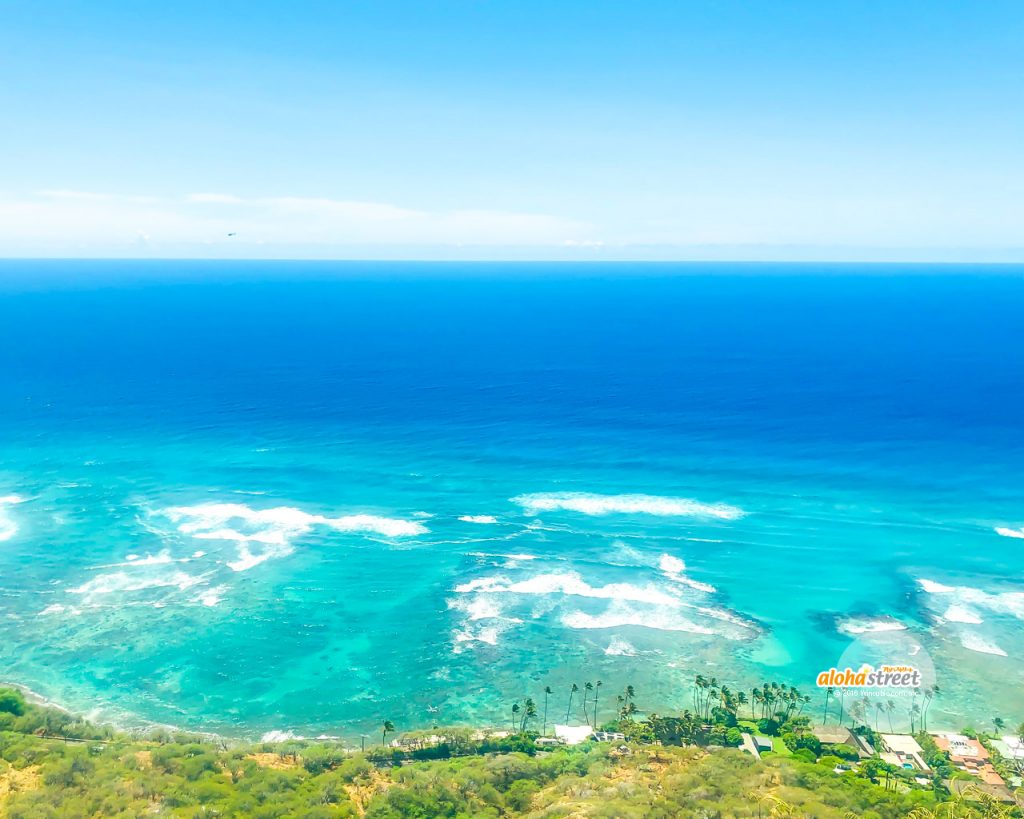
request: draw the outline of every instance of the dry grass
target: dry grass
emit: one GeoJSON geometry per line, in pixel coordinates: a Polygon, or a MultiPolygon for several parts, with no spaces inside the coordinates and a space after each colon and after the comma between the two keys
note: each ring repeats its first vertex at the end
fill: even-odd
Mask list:
{"type": "Polygon", "coordinates": [[[288,770],[296,768],[301,764],[301,758],[290,755],[283,755],[275,753],[252,753],[246,757],[255,761],[260,767],[278,770],[288,770]]]}

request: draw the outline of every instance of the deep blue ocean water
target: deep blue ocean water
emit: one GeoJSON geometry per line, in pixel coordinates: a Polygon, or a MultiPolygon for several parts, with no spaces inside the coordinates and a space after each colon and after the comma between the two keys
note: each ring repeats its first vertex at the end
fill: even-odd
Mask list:
{"type": "Polygon", "coordinates": [[[616,690],[634,684],[641,707],[662,712],[689,706],[692,675],[711,674],[739,689],[771,678],[813,692],[815,673],[851,656],[861,662],[908,652],[936,671],[932,724],[1024,717],[1024,268],[942,266],[516,265],[8,261],[0,269],[0,675],[70,706],[124,723],[153,721],[247,736],[272,731],[357,736],[387,717],[401,729],[453,722],[502,723],[511,701],[601,678],[610,718],[616,690]]]}

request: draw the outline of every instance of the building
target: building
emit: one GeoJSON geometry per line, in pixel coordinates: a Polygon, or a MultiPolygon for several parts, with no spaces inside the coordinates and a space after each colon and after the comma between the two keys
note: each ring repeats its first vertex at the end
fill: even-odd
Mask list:
{"type": "Polygon", "coordinates": [[[871,758],[874,754],[874,750],[868,742],[858,735],[843,726],[825,726],[815,726],[811,730],[813,734],[822,744],[847,746],[856,752],[860,758],[871,758]]]}
{"type": "Polygon", "coordinates": [[[1024,761],[1024,745],[1020,737],[1007,735],[998,740],[993,740],[992,745],[1005,760],[1013,760],[1024,761]]]}
{"type": "Polygon", "coordinates": [[[963,735],[947,733],[934,736],[934,741],[939,749],[948,753],[952,764],[959,769],[976,777],[986,784],[997,786],[1001,786],[1005,784],[1003,780],[992,766],[988,750],[976,739],[972,739],[963,735]]]}
{"type": "Polygon", "coordinates": [[[880,734],[882,749],[879,755],[882,760],[895,766],[909,770],[919,770],[923,772],[930,772],[930,768],[923,759],[923,750],[911,735],[880,734]]]}
{"type": "Polygon", "coordinates": [[[590,726],[573,726],[555,725],[554,728],[555,737],[563,742],[567,745],[577,745],[587,740],[592,736],[593,732],[590,726]]]}
{"type": "Polygon", "coordinates": [[[625,740],[625,734],[616,732],[597,731],[592,734],[593,739],[598,742],[621,742],[625,740]]]}

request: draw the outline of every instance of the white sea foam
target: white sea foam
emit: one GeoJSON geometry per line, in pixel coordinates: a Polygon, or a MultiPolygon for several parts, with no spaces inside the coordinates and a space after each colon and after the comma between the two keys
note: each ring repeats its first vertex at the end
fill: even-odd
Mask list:
{"type": "Polygon", "coordinates": [[[193,598],[194,602],[198,602],[207,607],[215,607],[220,603],[227,589],[227,585],[218,586],[203,590],[193,598]]]}
{"type": "Polygon", "coordinates": [[[490,594],[505,593],[532,595],[545,595],[558,594],[603,599],[641,602],[656,605],[676,606],[678,602],[677,597],[659,589],[655,585],[639,586],[627,583],[615,583],[593,587],[574,572],[553,572],[536,575],[527,579],[514,582],[503,576],[482,577],[455,587],[456,593],[486,593],[490,594]]]}
{"type": "Polygon", "coordinates": [[[157,588],[174,588],[183,591],[204,582],[206,577],[191,575],[181,571],[176,571],[162,575],[141,576],[120,571],[99,575],[78,587],[68,590],[72,593],[80,595],[87,604],[106,595],[132,593],[157,588]]]}
{"type": "Polygon", "coordinates": [[[256,509],[238,503],[203,503],[190,506],[169,507],[154,513],[175,523],[178,531],[197,539],[230,541],[237,543],[237,558],[227,563],[228,567],[237,572],[245,571],[269,559],[286,556],[292,552],[292,541],[308,533],[316,527],[324,527],[343,532],[363,533],[391,538],[402,538],[426,533],[428,529],[420,522],[362,514],[348,515],[335,518],[309,513],[295,507],[276,507],[268,509],[256,509]]]}
{"type": "Polygon", "coordinates": [[[9,540],[15,536],[18,530],[18,526],[12,518],[7,510],[9,506],[16,505],[24,502],[24,498],[15,494],[0,497],[0,542],[9,540]]]}
{"type": "Polygon", "coordinates": [[[733,520],[743,516],[745,512],[737,507],[724,504],[707,504],[692,499],[635,494],[606,495],[590,493],[567,492],[525,494],[509,499],[514,503],[522,507],[527,514],[534,515],[547,511],[571,511],[593,516],[600,516],[616,513],[709,518],[724,520],[733,520]]]}
{"type": "Polygon", "coordinates": [[[942,615],[943,620],[951,622],[978,625],[982,624],[983,620],[976,612],[965,605],[954,603],[948,607],[942,615]]]}
{"type": "Polygon", "coordinates": [[[932,594],[943,594],[955,592],[957,588],[926,579],[919,579],[918,582],[924,592],[932,594]]]}
{"type": "Polygon", "coordinates": [[[677,631],[708,635],[717,633],[714,628],[698,625],[676,611],[656,610],[652,611],[618,603],[612,605],[604,612],[594,615],[579,611],[568,613],[562,619],[563,624],[570,628],[579,629],[603,629],[633,626],[665,631],[677,631]]]}
{"type": "Polygon", "coordinates": [[[261,741],[268,743],[285,742],[291,740],[300,740],[305,738],[290,731],[273,730],[265,733],[261,736],[261,741]]]}
{"type": "Polygon", "coordinates": [[[975,632],[964,630],[960,635],[960,642],[963,647],[975,652],[1004,657],[1008,656],[1007,652],[990,640],[975,632]]]}
{"type": "Polygon", "coordinates": [[[490,515],[463,515],[458,518],[460,521],[479,524],[497,524],[497,518],[490,515]]]}
{"type": "Polygon", "coordinates": [[[984,609],[997,614],[1008,615],[1020,620],[1024,620],[1024,591],[989,592],[975,587],[965,586],[951,586],[920,578],[917,582],[926,593],[950,598],[950,605],[958,604],[973,610],[984,609]]]}
{"type": "Polygon", "coordinates": [[[681,575],[685,570],[685,562],[680,558],[667,554],[662,554],[659,560],[659,568],[665,573],[671,575],[681,575]]]}
{"type": "Polygon", "coordinates": [[[604,650],[604,654],[608,656],[636,656],[638,652],[632,644],[621,638],[617,637],[613,637],[608,645],[604,650]]]}
{"type": "Polygon", "coordinates": [[[903,631],[907,629],[906,625],[889,616],[884,616],[875,618],[866,618],[850,617],[839,621],[836,626],[838,631],[853,636],[857,636],[865,634],[874,634],[903,631]]]}
{"type": "Polygon", "coordinates": [[[997,534],[1007,537],[1022,539],[1024,539],[1024,527],[1018,529],[1014,529],[1006,527],[997,527],[995,530],[997,534]]]}
{"type": "Polygon", "coordinates": [[[536,560],[538,556],[527,553],[501,553],[479,552],[470,552],[470,556],[486,558],[500,558],[512,561],[529,561],[536,560]]]}

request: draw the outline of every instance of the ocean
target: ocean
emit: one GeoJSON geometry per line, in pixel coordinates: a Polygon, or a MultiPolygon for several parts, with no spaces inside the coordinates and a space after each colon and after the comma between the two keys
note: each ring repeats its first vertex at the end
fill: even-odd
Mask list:
{"type": "Polygon", "coordinates": [[[935,670],[929,725],[952,727],[1024,719],[1024,268],[1006,266],[409,264],[395,263],[5,261],[0,268],[0,679],[22,684],[66,706],[121,725],[160,723],[242,737],[375,735],[383,718],[404,730],[440,724],[504,725],[512,703],[551,689],[549,722],[565,719],[570,684],[599,680],[599,718],[611,718],[623,686],[634,685],[640,710],[665,713],[691,706],[690,682],[698,672],[740,690],[772,680],[797,686],[821,709],[816,674],[837,664],[906,658],[935,670]]]}

